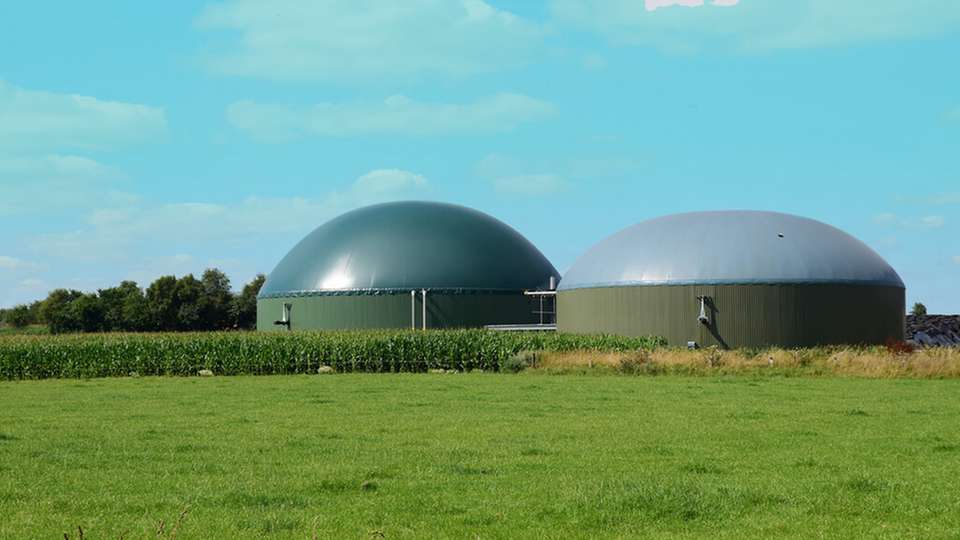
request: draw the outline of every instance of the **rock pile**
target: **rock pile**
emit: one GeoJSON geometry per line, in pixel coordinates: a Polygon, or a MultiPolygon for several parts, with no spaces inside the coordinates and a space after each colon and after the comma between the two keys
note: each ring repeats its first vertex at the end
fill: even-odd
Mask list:
{"type": "Polygon", "coordinates": [[[906,336],[909,341],[920,346],[937,346],[960,347],[960,315],[928,315],[920,316],[908,315],[906,319],[906,336]]]}

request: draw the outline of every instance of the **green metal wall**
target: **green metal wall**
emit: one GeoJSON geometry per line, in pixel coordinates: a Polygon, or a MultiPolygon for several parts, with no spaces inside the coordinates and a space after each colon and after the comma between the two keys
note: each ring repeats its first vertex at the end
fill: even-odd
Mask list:
{"type": "Polygon", "coordinates": [[[905,292],[903,288],[875,286],[832,284],[785,285],[701,285],[644,286],[574,289],[558,293],[558,330],[579,333],[611,333],[632,336],[654,335],[665,337],[670,345],[683,346],[689,341],[696,341],[699,346],[744,347],[780,346],[795,347],[834,344],[881,344],[890,339],[903,340],[905,319],[905,292]],[[706,326],[698,322],[700,305],[697,296],[708,296],[708,314],[712,324],[706,326]]]}
{"type": "MultiPolygon", "coordinates": [[[[279,330],[285,328],[272,323],[281,318],[283,303],[292,304],[291,329],[352,329],[411,328],[411,296],[407,294],[360,295],[321,295],[258,299],[257,328],[262,331],[279,330]]],[[[500,294],[448,294],[427,292],[427,328],[457,328],[478,327],[490,324],[532,324],[539,321],[539,315],[533,313],[538,308],[533,299],[520,293],[500,294]]],[[[422,326],[422,299],[418,291],[415,302],[415,317],[417,328],[422,326]]]]}

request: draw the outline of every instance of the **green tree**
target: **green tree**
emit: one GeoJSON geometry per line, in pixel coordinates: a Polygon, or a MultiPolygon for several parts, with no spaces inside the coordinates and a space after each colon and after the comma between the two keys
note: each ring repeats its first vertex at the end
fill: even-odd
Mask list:
{"type": "Polygon", "coordinates": [[[131,331],[142,330],[142,315],[135,321],[128,320],[128,314],[125,308],[130,297],[136,297],[143,298],[143,292],[135,281],[124,281],[118,286],[99,290],[98,293],[102,303],[104,322],[103,326],[105,331],[131,331]]]}
{"type": "Polygon", "coordinates": [[[240,294],[234,298],[233,307],[233,316],[237,327],[241,329],[255,329],[256,325],[257,307],[257,297],[265,281],[266,277],[262,274],[258,274],[252,281],[244,286],[240,294]]]}
{"type": "Polygon", "coordinates": [[[927,307],[922,303],[918,302],[913,305],[911,312],[912,315],[921,317],[927,315],[927,307]]]}
{"type": "Polygon", "coordinates": [[[184,331],[197,330],[203,329],[201,314],[201,301],[203,297],[203,284],[190,273],[176,281],[174,298],[177,308],[177,321],[175,329],[184,331]]]}
{"type": "Polygon", "coordinates": [[[29,308],[27,305],[18,305],[6,311],[3,318],[3,319],[7,324],[15,328],[22,328],[35,323],[29,308]]]}
{"type": "Polygon", "coordinates": [[[75,320],[79,330],[85,332],[102,332],[105,328],[105,312],[103,303],[100,297],[95,294],[82,294],[72,301],[68,309],[71,313],[72,319],[75,320]]]}
{"type": "Polygon", "coordinates": [[[231,327],[231,311],[233,296],[230,287],[230,279],[221,271],[211,267],[205,271],[201,277],[202,295],[199,301],[200,321],[200,327],[205,330],[222,330],[231,327]]]}
{"type": "Polygon", "coordinates": [[[148,323],[143,330],[164,331],[173,331],[177,329],[179,305],[176,298],[176,292],[178,280],[173,276],[162,276],[153,282],[147,289],[145,294],[148,316],[148,323]]]}
{"type": "Polygon", "coordinates": [[[45,322],[42,316],[41,312],[41,308],[43,304],[43,300],[38,300],[31,303],[28,308],[30,313],[30,317],[33,322],[31,324],[44,324],[45,322]]]}
{"type": "Polygon", "coordinates": [[[80,322],[77,318],[76,312],[71,306],[74,301],[83,296],[81,292],[75,290],[57,289],[50,293],[43,303],[40,309],[41,315],[48,325],[53,334],[78,331],[82,328],[80,322]]]}
{"type": "Polygon", "coordinates": [[[141,292],[140,294],[131,294],[125,297],[121,308],[123,324],[123,330],[128,331],[137,332],[157,330],[151,315],[150,305],[145,295],[141,292]]]}

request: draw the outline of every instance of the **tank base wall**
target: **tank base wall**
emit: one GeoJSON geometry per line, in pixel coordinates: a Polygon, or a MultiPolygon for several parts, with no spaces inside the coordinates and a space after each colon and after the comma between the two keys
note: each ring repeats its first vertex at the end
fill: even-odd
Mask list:
{"type": "MultiPolygon", "coordinates": [[[[421,296],[418,292],[412,308],[410,294],[311,296],[270,298],[258,299],[257,329],[263,331],[284,330],[284,326],[273,324],[282,317],[283,303],[291,304],[291,329],[324,329],[331,330],[354,329],[374,329],[422,327],[423,306],[421,296]]],[[[521,293],[511,294],[433,294],[427,293],[427,328],[467,328],[495,324],[531,324],[539,322],[539,314],[534,313],[538,308],[534,301],[521,293]]]]}
{"type": "Polygon", "coordinates": [[[609,333],[630,336],[661,336],[674,346],[683,346],[692,341],[701,346],[715,345],[729,348],[774,346],[795,347],[840,344],[879,344],[904,338],[905,312],[905,290],[896,287],[831,284],[784,285],[691,285],[590,288],[561,291],[557,296],[558,330],[576,333],[609,333]],[[710,322],[706,325],[698,321],[700,306],[699,296],[707,296],[706,313],[710,322]]]}

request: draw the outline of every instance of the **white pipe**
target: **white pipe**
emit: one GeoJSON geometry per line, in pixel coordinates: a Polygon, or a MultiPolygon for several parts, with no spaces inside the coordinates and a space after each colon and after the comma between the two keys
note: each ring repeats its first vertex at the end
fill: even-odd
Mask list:
{"type": "Polygon", "coordinates": [[[416,293],[415,289],[410,291],[411,299],[411,329],[414,330],[416,329],[416,293]]]}
{"type": "Polygon", "coordinates": [[[422,325],[422,329],[425,330],[427,329],[427,290],[423,288],[421,292],[422,294],[422,303],[423,301],[422,310],[423,316],[422,325]]]}

